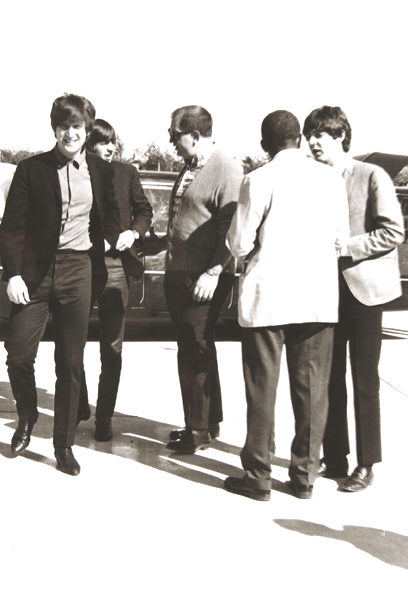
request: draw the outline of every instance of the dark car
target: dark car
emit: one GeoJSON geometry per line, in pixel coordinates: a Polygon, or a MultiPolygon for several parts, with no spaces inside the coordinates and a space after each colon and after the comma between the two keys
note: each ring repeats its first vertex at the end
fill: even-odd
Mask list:
{"type": "MultiPolygon", "coordinates": [[[[129,301],[126,319],[126,340],[174,340],[175,338],[164,296],[164,266],[165,252],[158,255],[144,258],[145,270],[143,276],[137,281],[131,279],[129,301]]],[[[160,237],[166,233],[167,226],[169,197],[178,173],[168,172],[140,171],[141,179],[145,193],[152,205],[154,213],[153,225],[155,233],[160,237]]],[[[406,236],[404,244],[399,247],[399,253],[403,296],[387,304],[385,310],[408,310],[408,187],[396,186],[396,191],[401,204],[405,224],[406,236]]],[[[238,275],[235,284],[223,307],[217,326],[217,340],[234,340],[240,338],[240,331],[237,321],[238,275]]],[[[408,156],[404,156],[379,153],[372,153],[355,158],[379,165],[385,169],[394,180],[404,167],[408,166],[408,156]]],[[[6,294],[6,282],[0,282],[0,339],[4,339],[7,327],[7,320],[10,308],[10,303],[6,294]]],[[[89,336],[90,340],[96,340],[98,335],[97,303],[91,316],[89,336]]],[[[45,338],[49,338],[52,331],[49,325],[45,338]]]]}
{"type": "MultiPolygon", "coordinates": [[[[408,310],[408,186],[400,186],[396,184],[395,188],[401,207],[404,220],[405,236],[404,243],[398,247],[401,280],[403,293],[401,297],[384,305],[386,310],[408,310]]],[[[402,170],[408,166],[408,156],[375,152],[355,157],[355,159],[381,166],[390,176],[393,180],[395,184],[400,176],[402,170]]]]}
{"type": "MultiPolygon", "coordinates": [[[[164,294],[164,279],[165,251],[157,255],[143,258],[145,270],[141,279],[137,281],[131,280],[128,310],[126,317],[126,339],[149,339],[164,338],[175,339],[174,331],[170,321],[164,294]]],[[[152,205],[154,214],[153,225],[155,234],[160,237],[166,234],[170,194],[178,173],[168,172],[140,171],[141,181],[146,195],[152,205]]],[[[237,322],[238,277],[235,286],[226,300],[217,324],[217,338],[222,339],[231,339],[239,336],[239,327],[237,322]]],[[[91,322],[91,331],[97,315],[95,306],[91,322]]]]}
{"type": "MultiPolygon", "coordinates": [[[[165,251],[160,254],[143,258],[145,269],[142,277],[136,281],[131,278],[129,292],[129,300],[126,318],[126,340],[174,340],[175,336],[167,308],[164,293],[164,271],[165,251]]],[[[169,172],[141,171],[140,175],[144,191],[153,208],[154,214],[153,225],[155,233],[159,236],[166,235],[170,194],[178,173],[169,172]]],[[[218,322],[218,339],[233,339],[239,336],[239,327],[237,323],[237,300],[238,278],[235,287],[226,301],[218,322]]],[[[7,333],[7,322],[11,305],[6,293],[7,283],[2,281],[0,285],[0,340],[4,340],[7,333]]],[[[89,334],[89,339],[94,340],[98,339],[98,317],[96,304],[91,315],[89,334]]],[[[52,338],[52,325],[49,324],[44,339],[52,338]]]]}

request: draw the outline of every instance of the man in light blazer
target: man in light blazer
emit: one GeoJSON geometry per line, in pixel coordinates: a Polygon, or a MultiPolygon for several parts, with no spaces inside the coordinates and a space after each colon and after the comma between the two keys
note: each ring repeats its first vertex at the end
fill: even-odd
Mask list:
{"type": "Polygon", "coordinates": [[[53,439],[58,470],[74,476],[80,474],[80,467],[72,452],[75,436],[80,385],[83,372],[83,353],[87,337],[91,292],[103,288],[107,278],[104,256],[105,251],[116,244],[119,234],[120,215],[114,195],[112,166],[96,156],[85,154],[85,140],[92,129],[95,117],[95,108],[86,98],[71,94],[60,97],[54,101],[51,112],[51,124],[58,143],[51,151],[23,160],[18,166],[11,185],[0,230],[0,250],[8,296],[12,303],[9,336],[6,342],[8,372],[13,393],[17,406],[19,421],[11,443],[12,455],[17,455],[26,449],[30,442],[31,433],[38,416],[34,365],[38,347],[44,333],[50,311],[52,315],[55,335],[55,367],[56,377],[53,439]]]}
{"type": "Polygon", "coordinates": [[[343,180],[336,172],[307,158],[300,149],[300,125],[295,116],[288,111],[280,110],[267,115],[262,124],[262,147],[269,153],[272,161],[248,175],[242,184],[237,209],[226,239],[233,255],[238,258],[246,257],[246,271],[240,278],[239,307],[239,322],[242,327],[242,353],[247,405],[247,438],[240,457],[246,474],[241,478],[227,477],[225,487],[228,491],[260,501],[269,500],[272,486],[270,449],[274,442],[274,412],[282,351],[285,345],[295,423],[295,436],[291,445],[290,486],[296,496],[303,499],[311,498],[314,482],[318,474],[320,453],[326,420],[333,334],[333,326],[338,316],[337,249],[345,244],[348,238],[347,197],[343,180]]]}
{"type": "Polygon", "coordinates": [[[404,240],[403,219],[392,181],[381,167],[352,160],[348,155],[351,138],[351,127],[344,112],[338,107],[324,106],[311,112],[305,121],[303,131],[315,160],[330,165],[342,174],[347,188],[349,211],[350,239],[339,260],[339,277],[340,293],[339,322],[335,329],[333,361],[329,391],[329,408],[328,421],[323,444],[324,455],[321,473],[330,478],[345,477],[348,473],[348,462],[347,457],[350,452],[347,419],[346,367],[348,342],[353,383],[358,465],[342,486],[342,490],[349,492],[360,492],[373,483],[372,465],[381,461],[381,434],[378,366],[381,352],[383,304],[401,296],[401,289],[397,247],[404,240]]]}

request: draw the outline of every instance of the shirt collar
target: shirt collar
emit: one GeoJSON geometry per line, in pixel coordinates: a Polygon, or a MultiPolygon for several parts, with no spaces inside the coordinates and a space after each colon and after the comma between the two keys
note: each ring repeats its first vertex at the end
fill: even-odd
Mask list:
{"type": "Polygon", "coordinates": [[[62,153],[59,149],[57,143],[55,146],[55,152],[57,164],[57,168],[60,169],[67,165],[69,163],[73,163],[78,170],[83,164],[86,158],[86,152],[84,146],[81,151],[77,153],[74,159],[70,159],[62,153]]]}
{"type": "Polygon", "coordinates": [[[342,159],[339,163],[334,165],[333,167],[338,173],[342,175],[347,171],[351,169],[352,169],[353,164],[352,163],[352,159],[349,155],[345,153],[344,155],[344,159],[342,159]]]}
{"type": "Polygon", "coordinates": [[[204,143],[200,149],[195,157],[190,160],[186,160],[186,164],[189,169],[193,169],[197,167],[202,168],[208,161],[217,148],[214,141],[204,143]]]}

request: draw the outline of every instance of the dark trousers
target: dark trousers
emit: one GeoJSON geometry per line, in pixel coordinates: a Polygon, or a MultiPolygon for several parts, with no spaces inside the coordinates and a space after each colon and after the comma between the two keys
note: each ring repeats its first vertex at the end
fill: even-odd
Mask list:
{"type": "MultiPolygon", "coordinates": [[[[100,328],[100,334],[99,338],[100,344],[101,371],[99,379],[98,394],[95,417],[99,421],[107,421],[111,419],[115,408],[120,379],[122,364],[122,352],[125,329],[125,318],[129,292],[129,283],[124,271],[120,258],[105,257],[105,263],[108,273],[107,282],[102,292],[98,297],[98,313],[100,328]]],[[[81,390],[79,409],[79,414],[85,416],[89,406],[85,374],[84,375],[81,390]]]]}
{"type": "Polygon", "coordinates": [[[96,410],[96,420],[106,420],[111,418],[114,412],[120,379],[122,364],[122,351],[125,328],[125,318],[129,292],[128,280],[124,272],[121,259],[106,257],[105,261],[108,272],[108,279],[105,287],[98,299],[98,311],[100,326],[100,344],[101,372],[99,380],[98,395],[96,410]]]}
{"type": "Polygon", "coordinates": [[[327,416],[328,392],[333,336],[333,324],[304,323],[273,327],[243,328],[242,343],[243,368],[247,403],[247,438],[241,454],[242,464],[247,473],[248,481],[256,488],[269,490],[272,486],[270,449],[274,442],[276,392],[279,378],[281,358],[284,344],[286,347],[286,355],[289,377],[291,398],[295,421],[295,435],[291,447],[291,460],[289,475],[295,485],[313,485],[318,472],[320,452],[327,416]]]}
{"type": "Polygon", "coordinates": [[[355,298],[349,289],[342,274],[340,274],[340,292],[339,323],[335,326],[332,370],[329,388],[329,409],[327,426],[323,442],[324,458],[327,465],[335,467],[346,465],[346,459],[350,451],[347,416],[347,397],[346,380],[347,358],[347,342],[349,342],[350,360],[353,384],[357,453],[358,465],[371,465],[381,461],[381,435],[378,364],[380,359],[382,336],[382,305],[374,306],[365,306],[355,298]]]}
{"type": "Polygon", "coordinates": [[[56,375],[53,444],[58,447],[69,447],[74,444],[81,377],[83,369],[83,355],[88,333],[88,323],[91,295],[91,262],[88,253],[57,253],[54,261],[46,276],[36,291],[30,296],[31,300],[27,305],[12,305],[10,320],[10,338],[6,342],[8,373],[20,420],[34,422],[38,419],[37,398],[34,367],[39,345],[44,333],[49,315],[51,311],[55,337],[55,369],[56,375]]]}
{"type": "Polygon", "coordinates": [[[218,285],[211,301],[203,303],[195,302],[192,297],[191,287],[199,275],[181,271],[167,271],[165,275],[164,286],[167,304],[172,321],[175,327],[178,347],[178,368],[186,426],[195,430],[207,430],[210,423],[220,423],[223,418],[221,392],[215,343],[215,337],[214,328],[226,297],[231,290],[234,280],[234,275],[227,273],[222,273],[219,277],[218,285]]]}

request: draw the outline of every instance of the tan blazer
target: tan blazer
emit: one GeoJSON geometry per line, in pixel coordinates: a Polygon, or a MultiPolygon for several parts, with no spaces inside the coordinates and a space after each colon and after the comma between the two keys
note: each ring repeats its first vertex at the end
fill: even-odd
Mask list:
{"type": "Polygon", "coordinates": [[[402,213],[392,181],[386,172],[378,166],[351,159],[343,174],[347,190],[349,209],[350,238],[347,246],[351,257],[340,257],[340,268],[351,292],[361,303],[370,306],[386,303],[401,295],[401,288],[397,246],[404,241],[404,233],[402,213]]]}

